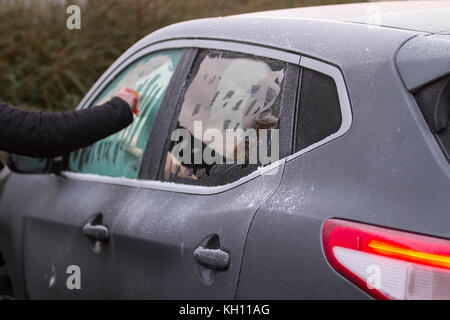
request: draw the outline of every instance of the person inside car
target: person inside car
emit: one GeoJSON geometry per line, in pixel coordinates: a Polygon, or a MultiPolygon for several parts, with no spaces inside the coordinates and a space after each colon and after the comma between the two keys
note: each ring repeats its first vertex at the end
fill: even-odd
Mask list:
{"type": "MultiPolygon", "coordinates": [[[[0,102],[0,151],[26,156],[39,158],[56,157],[87,146],[121,130],[131,124],[133,120],[133,113],[137,110],[139,103],[139,97],[133,89],[123,88],[109,101],[102,105],[80,110],[54,113],[35,111],[24,111],[0,102]]],[[[0,164],[0,170],[4,167],[0,164]]]]}

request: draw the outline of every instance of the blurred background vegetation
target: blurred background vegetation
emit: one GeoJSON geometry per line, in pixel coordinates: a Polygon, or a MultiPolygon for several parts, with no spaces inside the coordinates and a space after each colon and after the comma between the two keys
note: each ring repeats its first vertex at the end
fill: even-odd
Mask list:
{"type": "Polygon", "coordinates": [[[229,15],[247,12],[314,5],[360,2],[349,0],[77,0],[0,0],[0,100],[23,108],[38,108],[42,110],[55,111],[74,109],[83,96],[108,66],[130,46],[144,36],[159,28],[176,22],[198,18],[229,15]],[[77,4],[81,6],[81,30],[67,30],[66,25],[66,9],[69,4],[77,4]]]}

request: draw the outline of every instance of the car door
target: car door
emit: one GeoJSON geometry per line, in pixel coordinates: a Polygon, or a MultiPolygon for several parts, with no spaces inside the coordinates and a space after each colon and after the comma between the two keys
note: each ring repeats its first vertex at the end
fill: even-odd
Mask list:
{"type": "Polygon", "coordinates": [[[184,56],[181,49],[139,53],[125,61],[120,68],[112,72],[101,86],[100,93],[91,99],[94,105],[100,104],[108,100],[123,86],[131,87],[140,93],[140,113],[129,127],[86,148],[74,152],[67,157],[67,170],[58,175],[12,175],[2,193],[11,204],[7,210],[13,214],[19,214],[22,218],[23,237],[22,242],[24,271],[26,287],[29,298],[109,298],[117,296],[117,292],[111,291],[110,283],[115,277],[115,267],[114,242],[111,238],[111,231],[117,218],[128,208],[137,190],[136,187],[120,184],[121,178],[132,182],[137,179],[143,156],[148,140],[151,131],[159,126],[155,119],[163,100],[172,84],[173,75],[184,70],[177,68],[184,56]],[[112,179],[115,183],[108,183],[101,179],[112,179]]]}
{"type": "Polygon", "coordinates": [[[347,210],[348,204],[341,195],[340,187],[345,188],[348,181],[344,178],[353,168],[345,170],[341,162],[336,161],[336,155],[351,154],[344,136],[350,128],[352,121],[350,102],[342,73],[338,68],[327,63],[302,56],[301,82],[296,117],[293,154],[287,158],[283,178],[279,188],[269,200],[258,210],[248,234],[237,296],[237,299],[364,299],[364,294],[353,289],[351,284],[338,277],[327,261],[322,246],[322,230],[325,220],[347,210]]]}
{"type": "MultiPolygon", "coordinates": [[[[199,151],[194,142],[205,137],[205,132],[210,129],[222,132],[226,129],[254,129],[255,119],[263,118],[272,123],[269,127],[279,132],[279,159],[290,152],[292,137],[292,124],[299,69],[289,62],[298,62],[298,56],[251,46],[238,45],[231,47],[231,43],[196,41],[196,45],[202,48],[198,51],[180,97],[175,96],[166,106],[173,117],[170,127],[162,132],[153,131],[150,137],[152,148],[146,150],[144,157],[145,166],[141,168],[142,181],[130,202],[115,221],[112,234],[115,249],[114,266],[114,280],[111,285],[118,298],[201,299],[234,299],[236,291],[242,257],[248,231],[256,211],[276,190],[281,180],[283,161],[273,161],[265,167],[246,161],[242,164],[237,163],[228,144],[222,149],[212,147],[206,143],[196,145],[203,151],[208,147],[222,153],[224,158],[231,159],[230,163],[209,165],[202,159],[198,162],[181,161],[175,154],[179,129],[192,135],[183,142],[195,141],[179,154],[197,156],[199,151]],[[195,129],[195,122],[203,124],[203,129],[195,129]]],[[[257,143],[258,149],[268,145],[265,140],[257,143]]],[[[157,119],[167,116],[160,112],[157,119]]]]}

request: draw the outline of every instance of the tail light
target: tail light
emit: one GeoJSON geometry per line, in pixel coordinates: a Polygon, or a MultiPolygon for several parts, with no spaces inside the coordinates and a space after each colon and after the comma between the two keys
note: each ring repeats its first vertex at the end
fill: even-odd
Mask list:
{"type": "Polygon", "coordinates": [[[450,299],[450,241],[442,239],[399,231],[336,219],[331,219],[324,224],[322,237],[325,254],[332,267],[346,278],[375,298],[380,299],[419,299],[423,300],[436,299],[450,299]]]}

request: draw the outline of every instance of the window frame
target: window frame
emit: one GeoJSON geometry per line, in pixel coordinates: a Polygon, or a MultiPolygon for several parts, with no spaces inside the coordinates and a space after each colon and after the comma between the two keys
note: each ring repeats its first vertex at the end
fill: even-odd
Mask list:
{"type": "MultiPolygon", "coordinates": [[[[295,107],[297,97],[298,83],[300,68],[298,63],[289,62],[283,59],[275,58],[266,56],[258,55],[255,50],[250,50],[246,52],[231,50],[228,45],[225,49],[205,48],[199,48],[190,66],[188,73],[193,69],[198,55],[203,50],[213,50],[247,54],[259,58],[277,60],[286,63],[286,73],[284,81],[284,85],[281,96],[280,107],[280,113],[278,121],[280,125],[280,141],[284,141],[280,145],[280,160],[276,162],[279,163],[281,159],[285,158],[292,153],[293,132],[295,107]],[[288,108],[289,104],[294,107],[288,108]]],[[[163,182],[169,182],[164,180],[164,166],[168,147],[170,143],[169,135],[176,127],[181,110],[183,97],[186,92],[187,86],[183,86],[183,90],[181,90],[173,107],[172,121],[168,132],[166,138],[159,163],[159,168],[156,173],[157,175],[155,180],[163,182]]],[[[206,186],[191,184],[184,184],[176,182],[171,182],[179,185],[183,185],[197,187],[215,188],[221,186],[206,186]]],[[[233,184],[237,181],[246,180],[246,177],[252,176],[253,172],[229,184],[233,184]]],[[[186,82],[189,81],[186,74],[186,82]]]]}
{"type": "Polygon", "coordinates": [[[258,177],[276,168],[282,167],[286,162],[293,160],[304,154],[345,134],[350,128],[352,121],[352,115],[349,98],[344,78],[340,69],[330,63],[303,56],[299,53],[294,53],[257,45],[224,40],[190,39],[178,39],[158,42],[132,52],[128,52],[108,69],[87,94],[80,103],[77,109],[81,109],[91,105],[93,101],[114,78],[123,70],[132,63],[145,55],[158,51],[174,49],[182,49],[190,53],[185,55],[184,51],[176,69],[182,64],[183,69],[181,73],[177,70],[166,92],[153,127],[142,161],[138,179],[120,178],[62,171],[61,175],[69,179],[108,184],[190,194],[209,195],[221,193],[234,188],[258,177]],[[157,180],[165,154],[163,150],[149,151],[155,144],[154,132],[160,130],[168,135],[178,113],[173,110],[169,121],[158,121],[161,112],[167,106],[172,108],[178,107],[178,103],[170,105],[170,100],[174,99],[178,102],[181,97],[183,85],[192,67],[196,53],[199,49],[224,50],[247,54],[283,61],[296,66],[297,70],[293,79],[295,84],[287,96],[286,103],[282,101],[280,121],[280,129],[289,133],[290,139],[288,149],[283,151],[280,144],[280,160],[264,167],[230,184],[219,186],[202,186],[163,182],[157,180]],[[333,78],[337,86],[342,118],[341,128],[335,133],[318,142],[292,154],[293,148],[293,136],[296,123],[295,115],[300,87],[300,70],[304,67],[323,73],[333,78]],[[293,106],[288,114],[284,105],[288,103],[293,106]],[[178,90],[172,95],[166,95],[172,90],[178,90]],[[159,158],[156,165],[152,162],[159,158]]]}
{"type": "MultiPolygon", "coordinates": [[[[306,68],[326,75],[332,78],[336,85],[339,101],[342,121],[339,129],[334,133],[292,154],[286,158],[286,162],[291,161],[310,151],[330,142],[342,136],[350,129],[353,119],[350,101],[345,81],[341,71],[338,67],[309,57],[302,56],[299,64],[302,69],[306,68]]],[[[295,108],[297,113],[299,107],[300,95],[302,83],[301,77],[299,81],[298,95],[295,108]]],[[[296,112],[294,128],[294,134],[297,127],[297,114],[296,112]]],[[[293,151],[294,149],[295,138],[293,140],[293,151]]]]}

